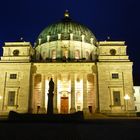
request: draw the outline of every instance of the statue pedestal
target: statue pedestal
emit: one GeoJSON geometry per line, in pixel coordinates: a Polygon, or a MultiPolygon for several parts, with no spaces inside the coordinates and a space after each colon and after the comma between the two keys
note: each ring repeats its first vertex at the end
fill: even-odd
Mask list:
{"type": "Polygon", "coordinates": [[[48,101],[47,114],[53,114],[54,110],[53,112],[53,93],[51,91],[48,95],[48,101]]]}
{"type": "Polygon", "coordinates": [[[53,108],[54,110],[53,105],[53,100],[54,92],[53,94],[54,88],[54,83],[52,79],[52,77],[49,83],[49,87],[48,100],[47,113],[48,115],[52,115],[54,112],[54,111],[53,108]]]}

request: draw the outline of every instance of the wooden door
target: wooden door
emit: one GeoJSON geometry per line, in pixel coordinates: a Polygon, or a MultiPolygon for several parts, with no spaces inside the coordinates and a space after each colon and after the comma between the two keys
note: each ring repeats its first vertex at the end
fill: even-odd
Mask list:
{"type": "Polygon", "coordinates": [[[68,114],[68,97],[61,97],[61,113],[64,114],[68,114]]]}

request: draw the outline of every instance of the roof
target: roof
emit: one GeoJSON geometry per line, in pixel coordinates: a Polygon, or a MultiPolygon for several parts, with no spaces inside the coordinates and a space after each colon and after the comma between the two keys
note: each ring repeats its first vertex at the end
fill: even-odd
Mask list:
{"type": "Polygon", "coordinates": [[[73,34],[73,40],[80,41],[82,41],[82,35],[84,35],[84,41],[90,43],[92,37],[94,43],[95,41],[96,43],[96,39],[94,35],[91,31],[90,29],[83,25],[79,23],[74,21],[69,17],[69,13],[68,12],[66,13],[65,11],[64,18],[60,21],[50,25],[43,30],[38,37],[37,42],[36,40],[36,45],[46,43],[48,41],[48,37],[49,37],[49,41],[55,41],[59,39],[58,36],[59,33],[61,36],[61,40],[70,40],[70,34],[73,34]]]}

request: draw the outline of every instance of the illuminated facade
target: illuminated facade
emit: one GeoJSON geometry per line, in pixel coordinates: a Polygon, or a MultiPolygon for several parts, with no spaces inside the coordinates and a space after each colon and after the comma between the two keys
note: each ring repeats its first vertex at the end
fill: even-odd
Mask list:
{"type": "Polygon", "coordinates": [[[140,86],[136,86],[132,87],[134,88],[134,97],[135,99],[134,98],[135,102],[135,108],[136,112],[140,112],[140,86]]]}
{"type": "Polygon", "coordinates": [[[126,52],[126,46],[124,41],[97,41],[93,33],[85,26],[70,20],[68,12],[66,12],[62,21],[52,24],[42,31],[37,40],[33,48],[29,42],[6,42],[3,48],[3,56],[1,56],[0,67],[0,90],[1,88],[0,97],[0,114],[7,114],[11,109],[18,112],[45,113],[47,109],[49,81],[52,77],[55,85],[54,94],[54,98],[53,102],[54,106],[54,113],[60,113],[64,114],[71,113],[78,111],[83,111],[86,116],[91,116],[95,113],[101,113],[118,115],[127,113],[134,114],[135,112],[133,89],[132,67],[133,63],[130,61],[126,52]],[[126,112],[126,105],[124,97],[127,93],[130,97],[128,104],[128,109],[126,112]]]}

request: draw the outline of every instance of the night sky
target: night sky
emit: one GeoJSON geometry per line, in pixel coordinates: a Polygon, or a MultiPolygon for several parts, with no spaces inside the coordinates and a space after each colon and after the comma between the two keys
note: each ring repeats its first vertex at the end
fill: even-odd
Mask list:
{"type": "Polygon", "coordinates": [[[29,41],[33,45],[39,34],[42,30],[50,24],[58,21],[63,18],[63,14],[66,9],[69,9],[70,16],[73,20],[77,21],[89,27],[96,37],[98,41],[105,41],[109,35],[111,40],[115,40],[126,41],[126,45],[128,46],[128,53],[131,59],[134,63],[133,69],[134,79],[134,85],[140,85],[140,67],[139,63],[140,57],[139,49],[140,33],[140,0],[1,0],[0,3],[0,53],[2,56],[2,47],[5,42],[12,41],[16,41],[23,37],[25,41],[29,41]]]}

